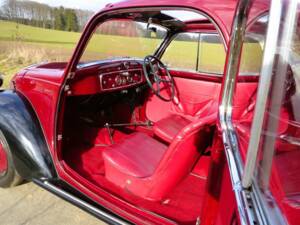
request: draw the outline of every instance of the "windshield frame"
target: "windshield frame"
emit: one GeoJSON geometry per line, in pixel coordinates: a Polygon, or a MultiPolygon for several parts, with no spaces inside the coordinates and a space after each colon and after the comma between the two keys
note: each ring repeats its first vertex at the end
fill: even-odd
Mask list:
{"type": "MultiPolygon", "coordinates": [[[[199,14],[203,16],[209,20],[213,24],[220,35],[224,44],[227,50],[227,44],[226,40],[227,34],[222,32],[224,32],[224,27],[221,26],[224,24],[218,24],[210,15],[199,10],[194,8],[173,6],[165,6],[161,7],[153,6],[147,6],[143,7],[121,8],[101,11],[93,16],[87,24],[77,45],[73,53],[65,70],[63,84],[61,87],[65,86],[67,81],[71,79],[74,79],[78,64],[82,54],[83,54],[85,48],[96,27],[107,19],[119,14],[126,13],[143,12],[159,10],[161,11],[166,10],[184,10],[194,12],[199,14]]],[[[166,48],[170,39],[174,33],[169,32],[165,39],[158,48],[154,55],[159,57],[164,48],[166,48]]],[[[64,89],[62,88],[61,91],[64,89]]]]}

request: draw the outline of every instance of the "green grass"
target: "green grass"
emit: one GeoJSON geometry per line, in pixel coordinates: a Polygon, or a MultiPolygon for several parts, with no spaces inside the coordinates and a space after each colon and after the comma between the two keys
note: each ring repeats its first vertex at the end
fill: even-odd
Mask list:
{"type": "Polygon", "coordinates": [[[17,24],[13,22],[3,21],[0,20],[0,73],[4,75],[4,87],[7,88],[10,80],[13,75],[21,69],[32,64],[44,61],[67,61],[70,57],[80,37],[80,33],[52,30],[17,24]]]}
{"type": "Polygon", "coordinates": [[[14,23],[16,22],[1,21],[0,19],[0,40],[9,41],[22,40],[20,41],[52,45],[56,45],[58,47],[73,48],[78,41],[80,37],[80,33],[60,31],[56,30],[45,29],[24,25],[14,23]]]}

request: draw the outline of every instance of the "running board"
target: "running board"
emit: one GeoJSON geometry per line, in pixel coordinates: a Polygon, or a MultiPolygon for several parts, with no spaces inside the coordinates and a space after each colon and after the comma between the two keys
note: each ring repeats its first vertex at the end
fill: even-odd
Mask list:
{"type": "Polygon", "coordinates": [[[38,180],[36,179],[32,181],[37,184],[39,186],[49,191],[59,197],[78,207],[83,210],[89,213],[105,222],[109,224],[120,225],[129,225],[132,224],[104,208],[102,210],[95,206],[77,197],[73,194],[58,187],[54,184],[47,180],[38,180]]]}

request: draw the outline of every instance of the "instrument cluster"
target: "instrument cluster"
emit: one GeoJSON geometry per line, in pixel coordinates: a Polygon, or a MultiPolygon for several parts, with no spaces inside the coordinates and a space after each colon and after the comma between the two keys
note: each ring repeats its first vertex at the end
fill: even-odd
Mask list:
{"type": "Polygon", "coordinates": [[[100,74],[100,78],[101,88],[103,90],[110,90],[119,89],[127,87],[133,86],[142,82],[142,69],[132,69],[128,70],[124,70],[100,74]]]}
{"type": "Polygon", "coordinates": [[[87,64],[81,67],[77,74],[79,78],[72,83],[71,90],[72,95],[88,95],[105,92],[116,91],[121,90],[140,85],[146,82],[144,75],[143,68],[143,62],[136,60],[122,60],[118,61],[104,61],[96,63],[87,64]]]}

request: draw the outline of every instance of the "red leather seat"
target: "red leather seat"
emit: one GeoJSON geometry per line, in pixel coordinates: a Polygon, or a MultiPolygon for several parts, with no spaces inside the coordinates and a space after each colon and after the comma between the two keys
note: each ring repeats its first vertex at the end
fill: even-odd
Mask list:
{"type": "Polygon", "coordinates": [[[145,134],[138,132],[133,134],[126,139],[121,142],[114,145],[104,152],[104,157],[108,163],[112,163],[117,169],[122,171],[131,176],[141,178],[149,176],[153,174],[155,169],[162,158],[162,157],[167,149],[167,146],[166,146],[145,134]]]}
{"type": "Polygon", "coordinates": [[[172,142],[168,147],[162,144],[151,137],[141,133],[135,133],[122,142],[111,146],[103,151],[103,155],[105,167],[105,176],[109,181],[133,194],[142,198],[154,201],[161,201],[171,189],[175,187],[177,183],[189,173],[202,152],[208,147],[212,133],[206,128],[216,123],[216,115],[212,115],[191,123],[183,129],[177,134],[172,142]]]}
{"type": "Polygon", "coordinates": [[[154,121],[154,126],[153,128],[154,134],[160,138],[168,143],[171,143],[179,132],[194,121],[196,121],[200,118],[210,117],[211,115],[215,115],[216,120],[217,118],[218,106],[218,102],[216,101],[209,101],[206,104],[197,110],[195,110],[193,104],[189,107],[186,105],[183,107],[184,104],[180,103],[181,107],[182,107],[186,110],[182,109],[182,110],[187,112],[176,112],[176,110],[172,111],[169,115],[162,119],[155,122],[154,121]],[[193,110],[193,113],[189,112],[193,110]]]}
{"type": "Polygon", "coordinates": [[[153,128],[154,130],[154,134],[159,137],[163,140],[169,143],[171,143],[179,132],[186,126],[192,122],[182,116],[178,115],[172,115],[157,122],[156,122],[153,128]]]}

